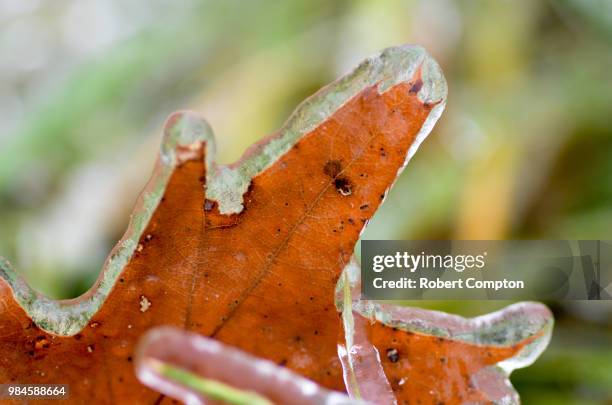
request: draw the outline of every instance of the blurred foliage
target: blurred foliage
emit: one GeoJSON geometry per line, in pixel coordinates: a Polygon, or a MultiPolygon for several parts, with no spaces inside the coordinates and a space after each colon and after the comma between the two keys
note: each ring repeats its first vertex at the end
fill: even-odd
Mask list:
{"type": "MultiPolygon", "coordinates": [[[[432,238],[499,239],[509,238],[609,239],[612,226],[612,79],[612,2],[602,0],[512,1],[393,0],[389,1],[178,1],[58,0],[50,3],[33,0],[0,0],[0,235],[0,249],[35,287],[55,297],[77,296],[91,285],[108,251],[123,232],[132,205],[151,170],[164,118],[174,110],[188,108],[199,111],[209,119],[218,136],[220,162],[234,161],[248,145],[277,128],[300,101],[368,55],[392,44],[417,43],[424,45],[441,64],[449,82],[449,98],[446,113],[400,179],[363,237],[371,239],[432,238]]],[[[558,321],[551,347],[533,367],[515,372],[513,379],[525,403],[592,404],[612,402],[612,306],[608,303],[551,303],[558,321]]],[[[413,303],[473,316],[498,307],[503,303],[485,302],[413,303]]]]}

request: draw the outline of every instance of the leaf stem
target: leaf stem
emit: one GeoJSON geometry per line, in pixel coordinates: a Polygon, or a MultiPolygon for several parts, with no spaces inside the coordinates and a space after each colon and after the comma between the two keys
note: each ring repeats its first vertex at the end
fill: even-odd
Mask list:
{"type": "Polygon", "coordinates": [[[271,401],[260,395],[254,392],[237,389],[227,384],[214,380],[203,378],[189,371],[161,362],[157,360],[149,359],[148,364],[152,369],[167,379],[180,384],[205,396],[211,399],[224,402],[233,405],[274,405],[271,401]]]}

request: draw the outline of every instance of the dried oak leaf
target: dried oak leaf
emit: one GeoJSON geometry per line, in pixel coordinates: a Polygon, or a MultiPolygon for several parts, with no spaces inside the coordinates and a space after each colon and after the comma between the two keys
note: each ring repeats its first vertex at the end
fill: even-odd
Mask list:
{"type": "Polygon", "coordinates": [[[444,107],[447,86],[438,65],[419,47],[406,46],[389,49],[363,62],[356,70],[315,94],[300,106],[280,131],[250,148],[238,162],[227,166],[214,164],[214,142],[209,125],[192,113],[178,113],[169,118],[156,170],[138,201],[127,232],[111,253],[95,285],[79,299],[52,301],[31,289],[3,260],[0,266],[0,383],[69,383],[72,402],[118,403],[153,403],[167,400],[137,382],[132,365],[135,342],[147,329],[159,325],[173,325],[205,335],[288,367],[330,389],[344,390],[342,367],[337,352],[338,337],[342,335],[342,323],[335,306],[334,290],[341,273],[349,261],[358,236],[379,205],[401,169],[431,129],[444,107]]]}

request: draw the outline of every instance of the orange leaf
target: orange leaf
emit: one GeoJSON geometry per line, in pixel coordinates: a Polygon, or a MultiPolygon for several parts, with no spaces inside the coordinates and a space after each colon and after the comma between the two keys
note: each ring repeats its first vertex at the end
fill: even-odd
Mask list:
{"type": "MultiPolygon", "coordinates": [[[[53,301],[31,290],[5,261],[0,262],[0,383],[70,383],[71,401],[150,403],[164,399],[135,380],[132,362],[136,340],[148,329],[158,325],[173,325],[211,337],[284,366],[331,389],[344,390],[343,375],[336,344],[343,331],[336,309],[334,291],[341,273],[350,259],[357,239],[398,174],[443,111],[447,87],[437,64],[419,47],[390,48],[360,65],[356,70],[315,94],[301,105],[281,130],[249,149],[237,163],[227,166],[214,164],[214,141],[208,125],[193,113],[179,113],[169,117],[158,165],[134,212],[128,231],[108,258],[97,282],[86,294],[74,300],[53,301]]],[[[369,332],[375,346],[388,338],[374,329],[369,332]]],[[[498,353],[497,361],[514,353],[498,353]]]]}

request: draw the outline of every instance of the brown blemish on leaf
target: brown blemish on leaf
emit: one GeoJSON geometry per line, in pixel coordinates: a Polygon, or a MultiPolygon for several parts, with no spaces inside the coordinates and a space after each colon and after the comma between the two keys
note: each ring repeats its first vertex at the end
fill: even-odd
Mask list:
{"type": "Polygon", "coordinates": [[[421,78],[418,78],[412,85],[410,88],[409,93],[415,94],[418,93],[421,89],[423,85],[423,82],[421,78]]]}
{"type": "Polygon", "coordinates": [[[399,361],[399,354],[397,349],[393,348],[390,348],[386,350],[386,355],[390,362],[395,363],[399,361]]]}
{"type": "Polygon", "coordinates": [[[348,196],[352,194],[352,185],[349,179],[344,177],[341,177],[334,180],[334,185],[337,191],[343,196],[348,196]]]}
{"type": "Polygon", "coordinates": [[[45,336],[40,336],[36,338],[34,346],[36,350],[40,350],[49,348],[50,347],[50,343],[49,342],[45,336]]]}
{"type": "Polygon", "coordinates": [[[342,170],[342,166],[340,161],[338,160],[330,160],[328,161],[327,161],[323,169],[325,174],[333,179],[337,176],[339,175],[342,170]]]}

